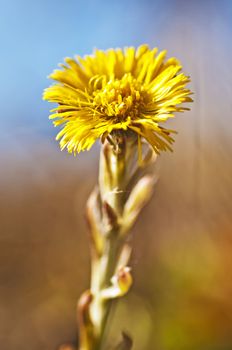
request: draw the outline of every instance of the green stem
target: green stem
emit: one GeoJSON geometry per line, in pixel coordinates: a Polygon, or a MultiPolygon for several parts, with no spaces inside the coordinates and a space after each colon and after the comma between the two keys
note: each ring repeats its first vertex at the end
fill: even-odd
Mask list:
{"type": "Polygon", "coordinates": [[[94,285],[91,286],[94,296],[94,298],[90,310],[90,314],[94,325],[95,335],[95,339],[94,343],[93,350],[101,350],[102,341],[104,337],[104,333],[107,321],[110,311],[112,303],[112,300],[107,300],[103,299],[101,293],[105,288],[109,287],[111,283],[111,279],[115,272],[116,267],[118,262],[118,259],[122,244],[117,238],[112,237],[107,240],[105,252],[99,260],[95,262],[93,273],[95,274],[94,285]],[[95,277],[98,276],[98,278],[95,277]]]}
{"type": "Polygon", "coordinates": [[[120,236],[120,230],[121,220],[126,200],[126,189],[127,183],[126,176],[127,162],[128,158],[134,155],[134,148],[127,145],[134,145],[134,139],[130,142],[126,133],[118,132],[112,135],[113,145],[105,141],[101,151],[99,169],[99,201],[94,203],[91,209],[93,213],[99,208],[97,217],[91,216],[91,227],[97,230],[95,233],[98,237],[102,247],[98,250],[93,240],[93,250],[95,254],[92,257],[91,285],[90,290],[92,298],[89,308],[89,318],[91,325],[91,332],[85,336],[87,340],[86,345],[82,350],[101,350],[107,321],[110,311],[112,303],[112,299],[103,297],[103,291],[112,286],[111,279],[115,274],[121,251],[124,245],[124,240],[120,236]]]}
{"type": "MultiPolygon", "coordinates": [[[[113,301],[127,293],[132,283],[132,279],[127,266],[130,256],[130,249],[126,243],[128,232],[135,221],[140,211],[149,199],[153,184],[151,176],[144,176],[143,172],[138,167],[136,155],[137,136],[130,132],[115,131],[111,136],[112,142],[105,141],[102,147],[101,152],[99,168],[99,186],[90,197],[87,207],[87,216],[92,234],[91,248],[92,256],[91,287],[83,294],[78,305],[78,313],[80,329],[80,350],[102,350],[106,326],[113,301]],[[133,185],[131,185],[132,181],[133,176],[133,185]]],[[[146,166],[150,165],[148,160],[146,166]]]]}

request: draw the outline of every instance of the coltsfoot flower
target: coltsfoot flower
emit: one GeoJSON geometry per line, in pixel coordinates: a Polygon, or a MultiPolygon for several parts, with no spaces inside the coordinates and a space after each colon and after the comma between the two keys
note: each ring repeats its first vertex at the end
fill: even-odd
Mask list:
{"type": "Polygon", "coordinates": [[[174,112],[181,112],[188,109],[180,104],[193,101],[190,97],[191,91],[185,87],[190,80],[184,73],[179,73],[182,67],[176,58],[165,59],[166,51],[158,52],[157,48],[151,49],[145,44],[136,49],[132,47],[121,49],[110,49],[106,51],[95,50],[94,54],[83,58],[77,56],[76,59],[65,58],[66,64],[61,64],[61,69],[54,71],[49,77],[58,82],[45,90],[44,99],[54,103],[58,103],[58,107],[51,110],[50,118],[55,119],[54,125],[63,127],[56,137],[60,142],[61,149],[67,148],[68,152],[75,154],[90,148],[99,137],[104,141],[115,130],[130,130],[137,134],[140,143],[141,136],[151,145],[156,153],[165,150],[171,150],[171,145],[174,141],[170,134],[176,132],[159,125],[168,119],[174,117],[174,112]]]}

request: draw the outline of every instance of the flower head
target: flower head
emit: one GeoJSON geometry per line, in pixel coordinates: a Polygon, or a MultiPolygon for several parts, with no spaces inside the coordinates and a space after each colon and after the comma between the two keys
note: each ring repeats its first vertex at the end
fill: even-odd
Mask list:
{"type": "Polygon", "coordinates": [[[106,51],[96,50],[93,55],[82,58],[78,56],[74,59],[69,58],[65,59],[66,64],[61,64],[61,69],[54,71],[49,77],[58,82],[45,90],[43,98],[51,102],[58,103],[58,107],[51,110],[50,118],[55,119],[54,126],[62,125],[63,127],[56,137],[60,140],[61,149],[67,148],[70,153],[76,153],[90,148],[98,138],[105,139],[115,130],[130,130],[137,134],[139,138],[144,138],[153,148],[158,153],[163,150],[171,149],[170,145],[174,141],[171,135],[174,131],[159,125],[168,119],[174,117],[174,112],[181,112],[189,108],[181,107],[181,103],[193,101],[190,97],[191,91],[185,87],[190,80],[184,73],[179,73],[182,67],[175,57],[165,61],[166,51],[158,52],[157,48],[151,49],[145,44],[136,49],[132,47],[121,49],[111,49],[106,51]]]}

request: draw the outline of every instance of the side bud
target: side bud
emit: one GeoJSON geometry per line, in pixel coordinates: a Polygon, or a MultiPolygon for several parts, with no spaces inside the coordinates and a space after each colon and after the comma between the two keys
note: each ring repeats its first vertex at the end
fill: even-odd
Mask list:
{"type": "Polygon", "coordinates": [[[125,295],[129,290],[132,284],[133,280],[130,272],[131,268],[127,267],[121,267],[117,272],[112,278],[111,280],[112,286],[103,290],[102,289],[101,295],[103,299],[114,299],[125,295]]]}
{"type": "Polygon", "coordinates": [[[122,220],[123,224],[122,226],[121,233],[123,235],[129,231],[130,229],[134,224],[140,212],[149,200],[152,195],[154,187],[155,181],[155,180],[154,176],[148,175],[145,176],[139,180],[133,189],[126,203],[124,208],[122,220]]]}

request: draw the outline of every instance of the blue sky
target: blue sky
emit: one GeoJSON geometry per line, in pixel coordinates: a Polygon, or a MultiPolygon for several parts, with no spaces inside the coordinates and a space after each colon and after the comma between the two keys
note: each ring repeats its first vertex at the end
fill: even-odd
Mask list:
{"type": "Polygon", "coordinates": [[[2,48],[0,57],[1,69],[1,79],[0,92],[3,103],[1,109],[2,132],[5,128],[19,128],[30,127],[43,128],[47,126],[48,103],[41,101],[42,91],[49,83],[46,77],[65,56],[72,56],[77,53],[81,55],[91,53],[94,47],[104,48],[131,45],[136,45],[150,41],[152,31],[159,28],[158,17],[160,21],[163,16],[154,16],[154,12],[162,9],[161,1],[155,1],[152,5],[145,1],[93,1],[72,0],[64,1],[32,1],[26,0],[16,1],[9,0],[0,2],[1,7],[0,30],[0,40],[2,48]]]}
{"type": "Polygon", "coordinates": [[[49,83],[47,76],[65,56],[82,55],[90,53],[94,47],[105,49],[111,47],[118,47],[132,45],[136,46],[144,42],[164,48],[161,38],[166,31],[172,32],[172,17],[178,15],[180,9],[191,18],[194,5],[202,6],[203,12],[203,22],[207,20],[208,11],[214,4],[214,9],[220,10],[224,8],[223,13],[228,20],[231,13],[231,1],[204,1],[204,6],[199,1],[165,0],[120,0],[116,1],[98,0],[68,0],[64,1],[46,0],[35,1],[27,0],[0,0],[0,33],[1,53],[0,57],[1,73],[0,93],[1,97],[1,134],[9,132],[13,133],[23,129],[37,130],[36,133],[53,133],[50,123],[47,118],[49,107],[47,103],[41,100],[42,91],[49,83]]]}

